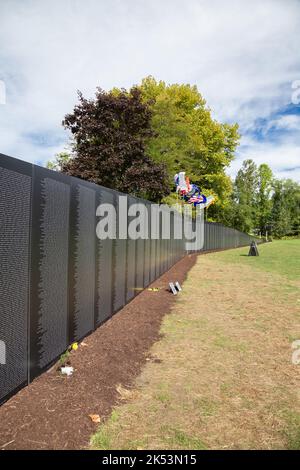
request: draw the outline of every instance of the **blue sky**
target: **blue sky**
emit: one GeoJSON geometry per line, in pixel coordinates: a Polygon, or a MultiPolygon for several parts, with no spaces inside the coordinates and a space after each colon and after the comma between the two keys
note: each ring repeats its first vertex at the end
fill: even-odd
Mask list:
{"type": "Polygon", "coordinates": [[[0,152],[42,165],[68,145],[69,134],[60,126],[64,115],[71,111],[76,101],[76,90],[80,90],[87,96],[92,96],[97,85],[107,90],[115,86],[128,87],[150,74],[169,83],[187,83],[196,84],[217,120],[239,123],[242,137],[236,158],[228,172],[233,176],[245,158],[253,158],[258,164],[265,162],[271,166],[276,176],[294,178],[300,182],[300,104],[292,100],[293,92],[300,101],[300,2],[296,0],[192,0],[186,2],[174,0],[25,0],[0,0],[0,78],[6,85],[6,104],[0,104],[0,152]],[[299,95],[292,87],[293,83],[299,86],[299,95]]]}

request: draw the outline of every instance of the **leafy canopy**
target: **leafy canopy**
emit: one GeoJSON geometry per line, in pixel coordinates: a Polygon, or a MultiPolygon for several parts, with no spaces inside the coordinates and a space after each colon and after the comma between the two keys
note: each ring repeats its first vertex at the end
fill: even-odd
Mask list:
{"type": "Polygon", "coordinates": [[[61,162],[61,170],[66,173],[114,189],[156,201],[168,194],[169,188],[167,172],[163,163],[153,162],[147,155],[145,151],[145,141],[152,136],[151,121],[151,111],[146,103],[142,101],[140,90],[135,87],[128,91],[122,90],[118,93],[104,91],[98,88],[95,98],[88,100],[79,92],[79,102],[72,113],[66,115],[63,123],[65,127],[71,131],[73,138],[73,152],[70,159],[61,162]]]}
{"type": "Polygon", "coordinates": [[[176,84],[168,85],[162,81],[157,81],[151,76],[143,79],[140,88],[144,102],[149,102],[152,113],[151,123],[154,133],[147,140],[146,149],[151,158],[158,163],[166,163],[170,179],[179,171],[185,171],[192,181],[200,186],[206,194],[215,194],[220,205],[226,204],[231,192],[231,182],[225,171],[234,157],[234,153],[239,140],[238,125],[221,124],[212,118],[211,112],[196,86],[191,86],[187,84],[176,84]]]}
{"type": "Polygon", "coordinates": [[[271,233],[276,237],[282,237],[286,235],[296,235],[300,233],[300,186],[297,182],[290,180],[279,180],[274,177],[270,167],[266,164],[261,164],[258,168],[252,159],[244,161],[241,168],[238,172],[234,182],[234,188],[231,205],[227,213],[227,223],[232,226],[242,231],[249,232],[254,230],[262,234],[271,233]]]}

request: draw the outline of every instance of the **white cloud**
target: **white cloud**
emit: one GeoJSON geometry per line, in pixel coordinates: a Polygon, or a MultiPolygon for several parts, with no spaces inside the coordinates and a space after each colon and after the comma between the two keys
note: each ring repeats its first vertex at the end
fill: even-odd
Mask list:
{"type": "MultiPolygon", "coordinates": [[[[199,0],[163,0],[42,0],[0,0],[0,79],[5,81],[7,92],[7,104],[0,107],[0,151],[32,161],[45,161],[65,145],[67,135],[61,126],[62,117],[71,110],[76,101],[76,90],[80,88],[87,96],[92,96],[97,85],[107,89],[115,86],[130,86],[149,74],[169,82],[185,82],[196,83],[217,119],[240,122],[242,130],[250,129],[255,119],[265,117],[291,101],[291,83],[300,77],[299,45],[300,41],[300,3],[296,0],[199,0]]],[[[283,156],[275,151],[273,165],[283,156]]],[[[291,143],[281,143],[289,152],[291,143]]],[[[298,123],[284,123],[297,127],[298,123]]]]}
{"type": "Polygon", "coordinates": [[[300,182],[300,141],[298,145],[291,145],[288,143],[279,143],[281,142],[273,143],[259,143],[253,139],[247,139],[247,145],[241,152],[238,158],[232,163],[228,173],[232,176],[236,174],[241,165],[241,159],[253,159],[257,165],[264,163],[268,164],[272,169],[275,177],[284,178],[291,178],[300,182]]]}
{"type": "Polygon", "coordinates": [[[267,124],[264,130],[265,133],[272,129],[288,131],[299,131],[300,129],[300,115],[295,115],[291,114],[293,115],[283,115],[279,117],[276,119],[270,119],[267,124]]]}

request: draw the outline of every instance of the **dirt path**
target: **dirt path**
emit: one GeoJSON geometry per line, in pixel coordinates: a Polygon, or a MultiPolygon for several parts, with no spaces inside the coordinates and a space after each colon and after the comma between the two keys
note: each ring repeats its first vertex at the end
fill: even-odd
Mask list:
{"type": "MultiPolygon", "coordinates": [[[[292,364],[292,342],[300,337],[299,284],[276,273],[263,272],[254,268],[253,260],[231,264],[225,260],[229,255],[216,253],[199,257],[189,274],[182,293],[178,298],[171,315],[165,317],[162,327],[163,338],[151,348],[151,353],[156,359],[156,363],[147,364],[136,383],[136,388],[127,404],[117,407],[108,422],[101,426],[93,441],[94,447],[102,449],[212,449],[255,449],[300,448],[300,381],[299,366],[292,364]]],[[[241,251],[235,250],[236,256],[241,256],[241,251]]]]}
{"type": "Polygon", "coordinates": [[[108,416],[120,396],[115,388],[120,384],[124,387],[130,386],[141,371],[141,367],[145,364],[150,347],[159,337],[159,332],[163,316],[169,312],[174,301],[173,296],[165,290],[170,280],[182,282],[188,271],[194,264],[196,257],[191,255],[178,262],[174,267],[152,285],[164,288],[158,292],[144,291],[110,320],[84,340],[85,345],[72,354],[71,361],[76,371],[71,378],[63,377],[53,368],[17,394],[0,408],[0,449],[80,449],[88,447],[90,437],[96,428],[87,415],[98,414],[103,418],[108,416]]]}

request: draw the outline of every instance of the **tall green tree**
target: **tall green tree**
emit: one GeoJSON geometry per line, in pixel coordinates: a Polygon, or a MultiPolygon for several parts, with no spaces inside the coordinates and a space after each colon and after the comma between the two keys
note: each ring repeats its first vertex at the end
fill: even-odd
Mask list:
{"type": "Polygon", "coordinates": [[[257,215],[256,217],[257,204],[256,206],[258,183],[258,174],[257,167],[253,160],[249,159],[244,161],[241,168],[238,172],[234,184],[234,190],[232,210],[233,212],[233,223],[234,227],[245,232],[250,232],[255,226],[257,215]]]}
{"type": "Polygon", "coordinates": [[[215,219],[229,199],[232,189],[231,180],[224,172],[234,157],[234,153],[239,140],[238,125],[221,124],[212,118],[210,109],[196,87],[185,84],[176,84],[168,85],[162,81],[157,81],[151,76],[144,79],[139,87],[146,102],[150,102],[152,113],[152,127],[155,133],[147,139],[146,150],[154,161],[166,163],[171,181],[174,174],[180,171],[185,171],[192,181],[200,186],[204,193],[216,195],[217,203],[210,210],[215,219]]]}
{"type": "Polygon", "coordinates": [[[273,179],[273,174],[271,168],[266,164],[261,164],[258,168],[257,175],[258,173],[258,179],[257,202],[257,217],[256,224],[261,234],[266,234],[266,227],[269,225],[270,221],[272,206],[272,202],[271,198],[273,179]]]}
{"type": "Polygon", "coordinates": [[[232,202],[224,216],[226,223],[244,232],[250,232],[255,230],[263,235],[271,232],[274,236],[279,238],[288,235],[296,235],[300,233],[300,185],[296,182],[289,179],[285,180],[274,179],[271,168],[266,164],[261,164],[258,168],[252,159],[244,161],[241,168],[238,172],[234,182],[234,190],[232,198],[232,202]]]}
{"type": "Polygon", "coordinates": [[[292,227],[292,223],[290,211],[287,202],[285,195],[284,186],[284,181],[279,180],[275,180],[273,187],[274,191],[272,199],[272,213],[271,217],[272,225],[272,235],[280,238],[290,233],[292,227]]]}
{"type": "Polygon", "coordinates": [[[273,187],[274,192],[272,198],[272,212],[271,216],[272,226],[272,232],[275,237],[282,237],[286,235],[296,235],[300,233],[300,185],[294,181],[289,179],[285,180],[275,180],[273,187]]]}
{"type": "Polygon", "coordinates": [[[288,204],[291,216],[292,224],[292,234],[296,235],[300,235],[300,184],[288,178],[285,182],[285,192],[288,200],[288,204]]]}

